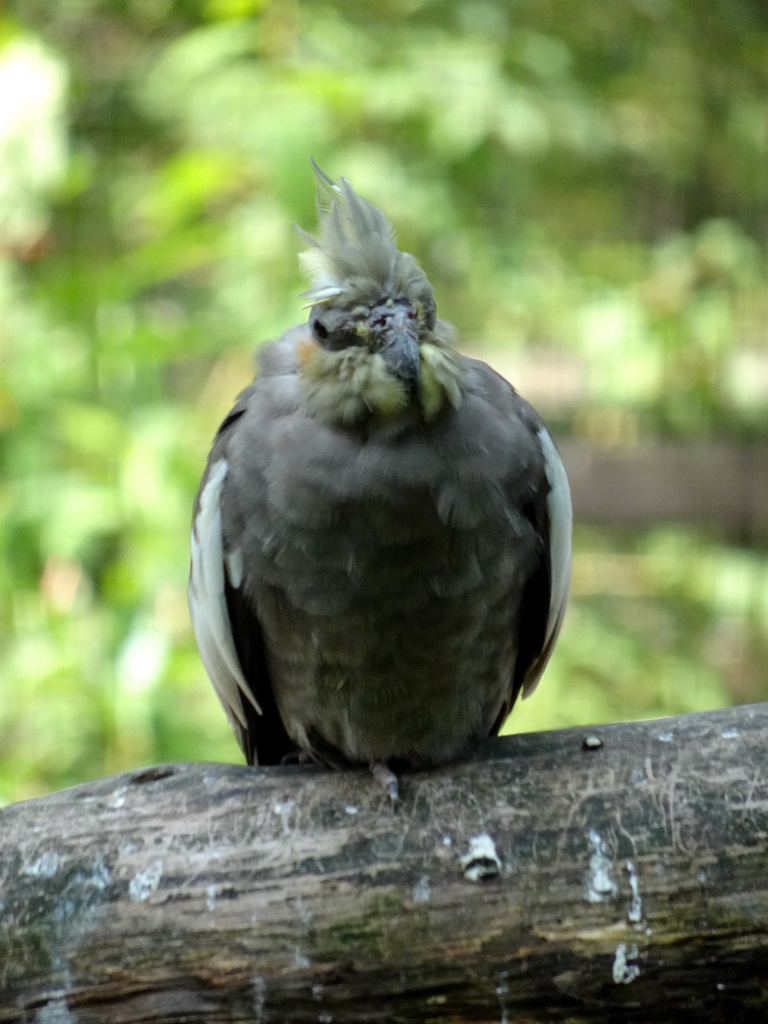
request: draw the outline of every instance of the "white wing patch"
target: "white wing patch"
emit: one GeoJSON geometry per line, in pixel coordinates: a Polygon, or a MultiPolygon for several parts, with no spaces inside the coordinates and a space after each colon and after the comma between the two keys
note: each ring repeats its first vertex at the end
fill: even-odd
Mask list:
{"type": "Polygon", "coordinates": [[[572,509],[569,484],[561,458],[547,430],[542,427],[537,433],[544,457],[546,477],[550,487],[548,498],[550,559],[551,568],[549,612],[542,654],[534,663],[522,690],[523,697],[527,697],[533,692],[548,661],[564,618],[570,586],[572,553],[572,509]]]}
{"type": "Polygon", "coordinates": [[[191,573],[188,593],[191,618],[202,660],[228,717],[236,732],[246,728],[241,696],[249,700],[260,715],[262,711],[245,680],[235,647],[225,596],[225,565],[230,584],[238,588],[242,579],[242,558],[239,550],[224,555],[220,501],[222,488],[228,469],[227,460],[221,459],[212,468],[200,498],[198,513],[193,526],[191,542],[191,573]]]}
{"type": "Polygon", "coordinates": [[[242,552],[239,548],[230,552],[225,555],[226,565],[226,570],[231,586],[238,590],[241,586],[243,575],[243,569],[242,552]]]}

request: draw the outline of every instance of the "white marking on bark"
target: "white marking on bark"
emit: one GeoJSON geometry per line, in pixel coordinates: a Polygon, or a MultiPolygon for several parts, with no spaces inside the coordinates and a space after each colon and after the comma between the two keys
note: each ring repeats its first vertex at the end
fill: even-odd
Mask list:
{"type": "Polygon", "coordinates": [[[70,1011],[65,998],[62,996],[50,1000],[36,1011],[34,1020],[34,1024],[75,1024],[77,1017],[70,1011]]]}
{"type": "Polygon", "coordinates": [[[94,860],[92,864],[92,874],[83,878],[82,882],[87,885],[92,885],[98,890],[103,891],[112,880],[112,874],[110,869],[100,854],[94,860]]]}
{"type": "Polygon", "coordinates": [[[726,739],[732,739],[740,737],[740,730],[735,726],[725,728],[721,732],[721,738],[726,739]]]}
{"type": "Polygon", "coordinates": [[[615,896],[617,892],[617,885],[613,875],[613,868],[604,841],[595,829],[589,829],[588,838],[593,848],[593,852],[590,857],[587,875],[587,899],[591,902],[603,902],[615,896]]]}
{"type": "Polygon", "coordinates": [[[674,737],[673,733],[670,731],[658,733],[657,738],[660,742],[668,743],[673,741],[674,737]]]}
{"type": "Polygon", "coordinates": [[[213,912],[215,909],[217,901],[217,890],[216,885],[212,884],[207,886],[206,894],[207,892],[206,905],[209,912],[213,912]]]}
{"type": "Polygon", "coordinates": [[[162,878],[163,864],[162,859],[155,859],[144,870],[136,874],[129,882],[129,897],[132,901],[139,902],[146,901],[157,889],[162,878]]]}
{"type": "Polygon", "coordinates": [[[637,964],[629,962],[638,957],[638,949],[635,944],[628,950],[626,944],[622,942],[617,946],[612,967],[612,976],[615,984],[628,984],[635,980],[640,974],[640,968],[637,964]]]}
{"type": "Polygon", "coordinates": [[[506,972],[502,972],[498,977],[499,979],[495,989],[495,993],[499,1001],[501,1012],[500,1024],[510,1024],[509,1009],[507,1003],[507,997],[509,993],[509,987],[506,972]]]}
{"type": "Polygon", "coordinates": [[[480,833],[470,838],[468,851],[460,859],[465,879],[474,882],[498,876],[501,871],[501,861],[497,853],[494,840],[486,833],[480,833]]]}
{"type": "Polygon", "coordinates": [[[638,766],[637,766],[632,769],[630,776],[630,780],[633,786],[638,787],[646,785],[648,781],[644,769],[638,766]]]}
{"type": "Polygon", "coordinates": [[[266,1005],[266,982],[261,976],[255,975],[251,981],[251,989],[253,1009],[255,1017],[255,1024],[262,1024],[266,1020],[264,1013],[266,1005]]]}
{"type": "Polygon", "coordinates": [[[425,903],[430,901],[431,897],[431,890],[429,877],[424,874],[414,886],[412,890],[412,897],[415,903],[425,903]]]}
{"type": "Polygon", "coordinates": [[[638,923],[642,921],[643,911],[642,899],[639,890],[639,879],[633,861],[629,860],[626,865],[631,893],[631,900],[628,912],[628,920],[633,923],[638,923]]]}
{"type": "Polygon", "coordinates": [[[63,1001],[66,993],[74,986],[69,964],[69,956],[80,942],[105,915],[106,909],[102,894],[112,880],[111,871],[100,854],[89,863],[76,868],[68,879],[66,887],[57,902],[50,917],[51,930],[43,942],[53,971],[60,975],[64,984],[58,992],[50,992],[48,1004],[40,1009],[47,1013],[60,1015],[50,1017],[48,1022],[70,1020],[60,1014],[68,1008],[63,1001]]]}
{"type": "Polygon", "coordinates": [[[36,877],[51,878],[56,874],[59,864],[59,854],[55,851],[46,851],[30,864],[25,865],[22,869],[22,873],[27,876],[36,877]]]}
{"type": "Polygon", "coordinates": [[[306,904],[301,896],[296,899],[296,904],[299,915],[299,919],[304,929],[308,930],[314,918],[314,913],[306,904]]]}

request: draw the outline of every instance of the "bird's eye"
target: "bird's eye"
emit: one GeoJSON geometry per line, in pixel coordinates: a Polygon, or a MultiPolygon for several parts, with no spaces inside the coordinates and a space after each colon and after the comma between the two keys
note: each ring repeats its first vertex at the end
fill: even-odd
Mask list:
{"type": "Polygon", "coordinates": [[[326,326],[319,320],[315,320],[313,324],[313,332],[316,338],[321,341],[326,340],[329,336],[329,332],[326,326]]]}
{"type": "Polygon", "coordinates": [[[416,314],[412,310],[410,311],[409,311],[407,315],[409,320],[412,320],[416,319],[416,314]]]}

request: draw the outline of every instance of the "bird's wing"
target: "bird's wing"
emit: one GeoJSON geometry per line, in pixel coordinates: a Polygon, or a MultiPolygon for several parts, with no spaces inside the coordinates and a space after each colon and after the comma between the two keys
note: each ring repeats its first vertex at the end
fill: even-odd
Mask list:
{"type": "Polygon", "coordinates": [[[261,628],[258,619],[241,593],[243,567],[237,550],[227,551],[223,537],[221,503],[228,472],[227,452],[253,394],[253,387],[245,391],[220,427],[210,454],[195,506],[191,545],[191,566],[189,586],[190,613],[202,660],[249,764],[276,764],[296,749],[286,733],[276,706],[269,677],[261,628]]]}
{"type": "Polygon", "coordinates": [[[515,683],[525,698],[533,692],[551,655],[564,618],[570,586],[572,515],[569,485],[562,461],[553,441],[545,427],[541,423],[535,432],[543,460],[544,484],[535,495],[528,512],[539,540],[541,556],[537,570],[527,585],[523,603],[523,618],[521,630],[521,644],[518,654],[515,683]]]}
{"type": "Polygon", "coordinates": [[[537,413],[506,380],[485,364],[471,359],[476,389],[483,394],[497,420],[509,424],[512,438],[527,452],[525,472],[521,470],[518,453],[512,452],[505,489],[511,507],[528,520],[536,549],[532,572],[524,583],[518,632],[516,662],[510,685],[508,702],[502,708],[494,730],[498,729],[519,695],[526,697],[533,692],[549,660],[564,618],[570,588],[572,513],[569,485],[561,458],[551,437],[537,413]],[[524,490],[519,489],[522,480],[525,484],[524,490]]]}

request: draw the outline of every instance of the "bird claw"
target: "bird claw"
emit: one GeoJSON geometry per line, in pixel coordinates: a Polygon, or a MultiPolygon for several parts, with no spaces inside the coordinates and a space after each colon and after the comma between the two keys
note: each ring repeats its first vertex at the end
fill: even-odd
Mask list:
{"type": "Polygon", "coordinates": [[[280,766],[288,766],[303,765],[315,763],[311,755],[308,751],[298,749],[290,751],[283,756],[280,761],[280,766]]]}
{"type": "Polygon", "coordinates": [[[388,795],[393,808],[399,804],[400,800],[398,779],[394,772],[383,762],[374,762],[370,767],[373,778],[377,786],[381,788],[388,795]]]}

